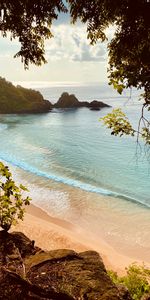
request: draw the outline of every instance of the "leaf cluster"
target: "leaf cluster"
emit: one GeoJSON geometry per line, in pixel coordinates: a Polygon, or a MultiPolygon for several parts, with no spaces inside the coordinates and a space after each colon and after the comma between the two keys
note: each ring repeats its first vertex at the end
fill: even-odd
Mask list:
{"type": "Polygon", "coordinates": [[[81,0],[80,3],[76,0],[68,0],[70,7],[71,16],[74,23],[78,18],[87,25],[88,38],[90,39],[92,44],[96,43],[99,39],[102,41],[107,41],[106,29],[111,25],[115,25],[115,31],[113,39],[109,41],[108,45],[109,63],[109,73],[110,83],[121,93],[124,87],[132,87],[143,88],[147,94],[143,99],[150,99],[148,94],[150,91],[150,18],[149,20],[150,12],[150,2],[147,0],[116,0],[112,1],[108,0],[81,0]]]}
{"type": "Polygon", "coordinates": [[[113,109],[112,112],[107,114],[107,115],[100,119],[106,127],[112,130],[111,133],[112,135],[119,136],[128,135],[135,136],[136,133],[137,135],[137,141],[140,135],[144,141],[146,145],[150,145],[150,134],[149,123],[147,119],[142,115],[139,121],[138,130],[135,130],[132,126],[127,117],[122,111],[119,107],[118,109],[113,109]],[[143,125],[141,125],[141,122],[143,122],[143,125]]]}
{"type": "Polygon", "coordinates": [[[128,119],[124,113],[119,108],[117,109],[113,109],[113,111],[102,118],[101,117],[100,121],[103,121],[104,125],[105,125],[112,130],[111,134],[117,136],[117,135],[121,136],[125,134],[125,135],[129,135],[134,136],[135,131],[132,127],[128,119]]]}
{"type": "Polygon", "coordinates": [[[21,45],[21,49],[14,57],[22,56],[21,57],[26,69],[32,63],[38,65],[46,62],[44,55],[45,54],[44,45],[44,40],[52,37],[51,26],[53,21],[58,17],[60,12],[65,13],[69,11],[73,24],[79,19],[87,25],[87,35],[93,45],[99,40],[107,41],[106,29],[111,25],[115,25],[116,30],[113,39],[109,41],[108,45],[109,59],[109,73],[110,83],[121,93],[124,87],[129,87],[133,86],[139,88],[144,88],[145,93],[144,96],[145,101],[150,100],[150,22],[149,18],[150,14],[150,4],[149,0],[96,0],[66,0],[67,5],[61,0],[29,0],[31,1],[23,0],[2,0],[0,3],[0,30],[5,38],[10,31],[10,39],[18,38],[21,45]]]}
{"type": "Polygon", "coordinates": [[[23,220],[24,214],[25,211],[24,206],[29,205],[31,200],[28,196],[23,198],[22,194],[23,190],[24,192],[28,191],[26,187],[21,184],[17,186],[12,178],[12,175],[7,165],[6,167],[1,161],[0,163],[0,173],[1,177],[0,184],[0,226],[6,231],[10,230],[11,225],[16,223],[18,219],[23,220]]]}
{"type": "Polygon", "coordinates": [[[135,264],[131,264],[127,269],[127,274],[124,276],[123,277],[119,277],[116,272],[112,271],[108,271],[108,273],[111,278],[115,284],[121,284],[125,285],[128,289],[133,300],[140,300],[142,297],[143,296],[150,292],[150,283],[149,285],[150,279],[150,270],[148,269],[143,265],[144,266],[139,266],[135,264]]]}
{"type": "MultiPolygon", "coordinates": [[[[150,0],[92,0],[66,0],[65,5],[63,0],[29,0],[2,0],[0,3],[0,27],[3,37],[7,36],[8,32],[10,33],[10,39],[18,38],[21,45],[21,49],[14,57],[21,57],[24,67],[28,69],[30,62],[38,66],[46,62],[45,56],[44,43],[45,39],[49,39],[53,36],[51,29],[52,22],[58,17],[60,12],[64,13],[69,12],[73,23],[79,20],[87,25],[87,36],[90,40],[91,44],[95,44],[99,40],[108,42],[108,46],[109,66],[108,70],[109,78],[109,83],[121,94],[124,88],[129,88],[134,87],[144,90],[143,97],[144,102],[143,107],[150,111],[150,17],[150,0]],[[108,37],[105,30],[111,25],[114,25],[115,30],[114,37],[108,41],[108,37]]],[[[140,128],[137,130],[149,145],[150,127],[150,123],[143,115],[140,121],[145,122],[144,130],[140,128]]],[[[121,134],[133,132],[128,123],[126,123],[127,127],[125,131],[125,122],[123,126],[121,134]]],[[[114,134],[118,132],[115,129],[114,134]]]]}
{"type": "Polygon", "coordinates": [[[37,0],[14,0],[0,0],[0,30],[2,33],[3,37],[7,37],[8,31],[10,34],[10,39],[18,38],[21,44],[21,48],[19,52],[15,54],[15,57],[21,57],[22,62],[24,63],[25,69],[27,69],[30,63],[40,66],[42,63],[46,63],[44,45],[44,40],[52,37],[51,26],[53,20],[57,18],[59,12],[67,12],[62,0],[37,0]]]}

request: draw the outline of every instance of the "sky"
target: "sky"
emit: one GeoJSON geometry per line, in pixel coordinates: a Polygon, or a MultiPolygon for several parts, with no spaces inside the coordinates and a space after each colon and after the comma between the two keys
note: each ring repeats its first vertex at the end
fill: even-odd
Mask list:
{"type": "Polygon", "coordinates": [[[108,81],[107,76],[107,50],[106,45],[99,42],[94,46],[91,46],[89,40],[87,40],[86,27],[85,25],[79,23],[76,25],[71,25],[68,17],[66,14],[62,14],[52,27],[52,32],[55,37],[45,42],[46,58],[48,63],[40,67],[30,65],[29,70],[25,70],[20,58],[13,58],[14,54],[19,50],[19,44],[17,40],[10,41],[9,38],[0,37],[0,76],[3,77],[12,82],[33,81],[61,82],[87,83],[90,82],[104,82],[108,81]]]}

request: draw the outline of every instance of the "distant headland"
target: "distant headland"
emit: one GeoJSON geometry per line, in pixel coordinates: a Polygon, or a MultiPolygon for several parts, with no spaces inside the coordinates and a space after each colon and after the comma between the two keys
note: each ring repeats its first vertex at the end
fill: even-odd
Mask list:
{"type": "Polygon", "coordinates": [[[12,83],[5,80],[4,78],[0,77],[0,113],[2,114],[27,113],[38,113],[47,112],[52,109],[51,108],[51,104],[49,101],[45,100],[44,99],[40,92],[31,89],[27,89],[20,86],[15,87],[12,83]]]}
{"type": "Polygon", "coordinates": [[[0,77],[0,114],[12,114],[35,113],[41,113],[50,112],[54,108],[65,109],[86,107],[92,110],[100,110],[101,108],[110,107],[110,106],[100,101],[95,100],[91,102],[84,101],[80,102],[75,95],[64,92],[55,104],[53,104],[49,101],[44,99],[41,93],[32,89],[23,88],[20,85],[15,87],[13,84],[5,80],[4,78],[0,77]]]}

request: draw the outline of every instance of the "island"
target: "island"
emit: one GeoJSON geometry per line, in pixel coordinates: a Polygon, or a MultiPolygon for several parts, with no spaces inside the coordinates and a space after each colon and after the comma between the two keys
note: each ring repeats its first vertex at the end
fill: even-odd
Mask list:
{"type": "Polygon", "coordinates": [[[28,89],[23,87],[19,85],[15,86],[10,82],[6,81],[4,78],[0,77],[0,114],[18,114],[41,113],[45,113],[50,112],[53,108],[58,109],[73,109],[85,107],[94,110],[101,110],[99,109],[110,107],[109,105],[104,103],[100,101],[94,100],[92,102],[84,101],[79,101],[76,96],[67,92],[62,93],[62,94],[56,103],[52,104],[49,100],[45,100],[40,92],[32,89],[28,89]]]}
{"type": "Polygon", "coordinates": [[[59,99],[53,106],[55,108],[67,109],[68,108],[77,108],[86,107],[91,109],[92,110],[100,110],[102,108],[110,107],[109,105],[105,103],[100,101],[94,100],[92,102],[84,101],[79,101],[76,97],[75,95],[64,92],[59,99]]]}

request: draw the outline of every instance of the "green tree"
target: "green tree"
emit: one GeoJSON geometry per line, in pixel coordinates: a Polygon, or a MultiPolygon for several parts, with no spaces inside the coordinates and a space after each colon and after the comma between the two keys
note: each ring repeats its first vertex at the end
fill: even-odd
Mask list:
{"type": "Polygon", "coordinates": [[[21,45],[21,49],[14,57],[20,56],[26,69],[32,63],[38,65],[46,62],[44,55],[44,39],[52,37],[51,27],[53,20],[57,19],[60,12],[69,12],[74,24],[79,18],[87,27],[87,35],[93,45],[99,40],[107,41],[106,30],[110,25],[114,25],[115,30],[114,37],[108,43],[109,67],[108,71],[109,83],[121,94],[124,88],[129,88],[134,87],[144,90],[142,98],[142,111],[138,131],[141,134],[149,141],[150,137],[150,121],[145,117],[144,110],[150,110],[150,17],[150,0],[97,0],[66,0],[65,5],[63,0],[29,0],[2,0],[0,3],[0,29],[4,38],[9,31],[11,40],[14,38],[18,38],[21,45]]]}
{"type": "MultiPolygon", "coordinates": [[[[79,2],[76,0],[69,0],[72,19],[74,24],[78,18],[83,22],[87,24],[88,37],[94,45],[98,40],[107,41],[106,30],[110,25],[114,25],[115,30],[114,37],[108,43],[109,69],[108,70],[109,84],[111,85],[121,94],[124,88],[130,88],[135,87],[144,90],[142,97],[142,111],[137,130],[134,129],[126,131],[122,129],[122,134],[129,134],[134,135],[137,131],[137,137],[142,136],[147,144],[150,145],[150,122],[145,115],[145,110],[150,111],[150,17],[150,0],[113,0],[115,1],[107,0],[83,0],[79,2]]],[[[112,129],[112,134],[120,134],[118,127],[118,111],[113,111],[112,114],[104,118],[104,122],[108,127],[112,129]]],[[[123,129],[127,122],[126,117],[122,115],[122,122],[123,129]]]]}
{"type": "Polygon", "coordinates": [[[44,40],[53,37],[52,33],[50,29],[53,20],[57,18],[59,12],[67,12],[62,0],[29,0],[0,0],[0,31],[2,32],[2,36],[6,37],[9,32],[11,40],[17,38],[21,44],[21,48],[19,52],[15,54],[15,57],[21,57],[22,62],[24,63],[25,69],[29,67],[29,63],[32,63],[38,66],[47,61],[44,56],[45,52],[44,47],[44,40]]]}
{"type": "Polygon", "coordinates": [[[145,145],[149,146],[150,144],[150,140],[149,121],[143,116],[145,115],[141,115],[141,117],[139,121],[138,128],[137,130],[134,129],[130,123],[127,117],[122,111],[122,110],[118,108],[119,109],[113,109],[113,111],[102,118],[99,120],[102,121],[106,127],[112,130],[111,133],[113,135],[117,136],[129,135],[133,136],[137,135],[137,143],[139,140],[139,136],[144,140],[145,144],[145,145]],[[143,126],[141,126],[141,120],[143,120],[143,126]],[[147,125],[146,123],[147,121],[147,125]]]}
{"type": "Polygon", "coordinates": [[[21,183],[18,187],[15,183],[12,178],[12,175],[7,165],[6,167],[1,161],[0,163],[0,173],[1,177],[0,184],[0,227],[2,227],[5,231],[9,230],[12,224],[16,224],[16,223],[18,219],[23,220],[24,214],[25,211],[24,206],[29,205],[31,200],[28,196],[24,198],[23,199],[22,192],[23,191],[28,191],[21,183]]]}

